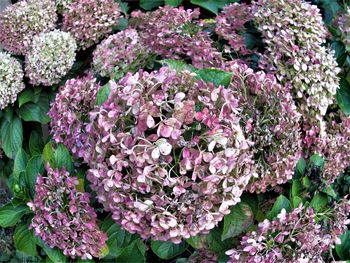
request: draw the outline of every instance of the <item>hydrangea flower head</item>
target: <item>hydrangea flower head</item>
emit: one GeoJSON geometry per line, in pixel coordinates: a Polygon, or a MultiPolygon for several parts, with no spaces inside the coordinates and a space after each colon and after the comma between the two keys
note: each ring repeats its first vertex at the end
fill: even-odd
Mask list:
{"type": "Polygon", "coordinates": [[[106,245],[107,235],[99,230],[96,219],[97,216],[93,208],[89,205],[90,197],[88,193],[84,192],[79,192],[76,188],[79,180],[75,177],[70,177],[68,172],[47,167],[47,176],[38,175],[35,188],[36,196],[34,200],[28,204],[31,209],[35,214],[30,227],[34,229],[34,233],[52,248],[56,247],[63,251],[64,254],[72,258],[80,257],[83,259],[90,259],[101,256],[101,252],[106,245]]]}
{"type": "Polygon", "coordinates": [[[63,31],[67,31],[71,33],[76,40],[80,49],[86,49],[97,43],[108,34],[112,32],[112,27],[118,24],[120,16],[120,11],[119,4],[113,0],[78,0],[69,5],[69,9],[64,13],[63,24],[63,31]]]}
{"type": "Polygon", "coordinates": [[[17,98],[17,94],[21,92],[25,87],[23,80],[24,75],[22,67],[20,63],[16,59],[11,57],[8,53],[2,52],[0,50],[0,110],[3,109],[10,104],[15,102],[17,98]]]}
{"type": "Polygon", "coordinates": [[[273,75],[262,72],[255,72],[243,63],[231,62],[227,69],[233,73],[233,78],[229,88],[235,92],[242,110],[241,117],[241,121],[244,126],[245,137],[251,142],[250,149],[253,163],[251,172],[254,176],[249,186],[249,190],[253,192],[263,192],[276,185],[285,183],[293,177],[295,165],[302,155],[302,140],[299,121],[301,116],[297,110],[290,92],[288,88],[281,86],[273,75]]]}
{"type": "Polygon", "coordinates": [[[261,61],[261,65],[264,69],[276,74],[277,79],[284,85],[290,85],[292,89],[294,98],[300,101],[300,107],[304,115],[322,116],[326,113],[328,106],[334,102],[334,96],[338,87],[339,81],[337,75],[340,70],[337,66],[333,51],[325,47],[327,31],[323,23],[320,11],[317,7],[303,0],[259,0],[254,3],[254,19],[264,38],[266,45],[266,51],[263,55],[261,61]]]}
{"type": "Polygon", "coordinates": [[[145,45],[135,29],[127,29],[110,36],[98,45],[93,55],[93,62],[94,68],[101,76],[113,78],[123,76],[127,72],[135,72],[146,66],[150,51],[145,45]]]}
{"type": "Polygon", "coordinates": [[[234,51],[239,52],[244,55],[249,54],[249,50],[246,48],[245,41],[244,37],[242,33],[244,32],[245,28],[245,23],[253,19],[252,11],[249,5],[243,4],[234,3],[229,5],[225,6],[221,14],[216,17],[216,30],[215,28],[216,33],[224,39],[228,41],[229,44],[234,51]]]}
{"type": "Polygon", "coordinates": [[[197,80],[192,72],[185,71],[178,73],[167,68],[150,73],[140,71],[135,74],[129,73],[117,83],[109,82],[112,90],[108,100],[99,108],[90,114],[91,123],[87,129],[91,138],[95,143],[95,155],[90,164],[92,168],[89,172],[88,177],[99,201],[103,203],[105,209],[112,212],[113,219],[131,233],[138,233],[144,238],[152,238],[158,240],[170,240],[178,244],[182,239],[202,233],[208,233],[224,216],[230,212],[229,207],[239,202],[242,193],[251,176],[239,168],[248,156],[244,152],[248,146],[239,123],[239,110],[238,101],[230,90],[197,80]]]}
{"type": "Polygon", "coordinates": [[[88,114],[94,107],[97,93],[100,87],[91,73],[90,72],[87,76],[80,78],[68,80],[63,87],[60,88],[48,114],[51,118],[51,134],[53,135],[53,139],[58,143],[62,143],[71,150],[74,155],[78,158],[82,158],[88,161],[91,147],[89,144],[88,139],[85,129],[89,118],[88,114]]]}
{"type": "Polygon", "coordinates": [[[59,83],[62,77],[66,75],[73,65],[75,61],[77,46],[75,39],[69,33],[56,30],[51,32],[41,34],[33,38],[31,47],[27,54],[25,59],[26,65],[25,64],[26,75],[29,77],[31,84],[49,86],[59,83]]]}
{"type": "Polygon", "coordinates": [[[208,33],[204,32],[197,19],[200,13],[199,9],[191,10],[186,10],[182,7],[175,8],[170,6],[164,6],[152,12],[144,13],[140,11],[134,11],[131,15],[135,21],[133,26],[138,30],[141,37],[153,52],[165,58],[179,59],[184,58],[190,58],[194,66],[198,68],[213,67],[219,67],[223,64],[221,54],[212,45],[212,41],[208,33]]]}
{"type": "Polygon", "coordinates": [[[347,218],[350,211],[350,204],[348,200],[344,199],[341,203],[335,204],[333,208],[318,213],[310,207],[306,208],[301,205],[288,213],[283,208],[275,220],[271,221],[266,219],[259,224],[258,230],[248,233],[242,237],[240,244],[237,248],[227,251],[226,254],[230,256],[229,263],[248,262],[246,263],[263,262],[325,262],[324,255],[332,249],[335,245],[339,243],[339,236],[347,230],[347,226],[350,222],[347,218]]]}
{"type": "Polygon", "coordinates": [[[34,36],[44,32],[50,31],[54,29],[57,18],[55,2],[51,0],[27,0],[25,1],[20,1],[15,4],[9,5],[0,15],[0,44],[8,51],[14,54],[24,54],[30,45],[34,36]]]}

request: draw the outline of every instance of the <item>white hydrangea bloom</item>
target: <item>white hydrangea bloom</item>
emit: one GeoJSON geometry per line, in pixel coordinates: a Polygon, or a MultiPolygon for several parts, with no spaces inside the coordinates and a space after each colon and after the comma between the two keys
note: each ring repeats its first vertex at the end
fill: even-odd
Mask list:
{"type": "Polygon", "coordinates": [[[23,80],[24,75],[21,64],[14,58],[13,58],[7,53],[0,51],[0,109],[4,109],[7,105],[15,102],[17,98],[17,94],[22,91],[25,87],[23,80]]]}
{"type": "Polygon", "coordinates": [[[33,39],[32,45],[30,50],[26,55],[25,63],[26,62],[25,68],[26,74],[29,77],[30,81],[33,85],[41,85],[48,86],[59,83],[62,77],[64,77],[74,64],[77,47],[76,40],[68,33],[57,30],[47,33],[43,33],[33,39]]]}

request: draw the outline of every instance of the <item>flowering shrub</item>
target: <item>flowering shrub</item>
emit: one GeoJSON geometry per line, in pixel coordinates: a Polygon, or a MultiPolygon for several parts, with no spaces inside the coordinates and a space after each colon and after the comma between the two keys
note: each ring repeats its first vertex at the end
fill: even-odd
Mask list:
{"type": "Polygon", "coordinates": [[[28,0],[26,1],[19,1],[18,3],[8,6],[0,15],[0,44],[8,51],[15,54],[24,54],[30,45],[34,36],[42,32],[47,32],[54,29],[57,18],[55,3],[51,0],[28,0]]]}
{"type": "Polygon", "coordinates": [[[64,86],[60,88],[55,100],[52,104],[51,108],[48,114],[51,118],[51,131],[54,140],[58,143],[62,143],[69,148],[76,157],[80,158],[89,159],[89,150],[91,146],[89,144],[87,135],[85,131],[85,127],[88,123],[88,113],[94,109],[96,97],[98,91],[100,87],[96,80],[90,72],[87,76],[80,78],[68,80],[64,86]]]}
{"type": "Polygon", "coordinates": [[[48,175],[45,177],[38,175],[35,189],[36,193],[36,197],[33,202],[28,204],[35,214],[30,227],[34,229],[36,234],[51,247],[57,247],[61,249],[65,255],[68,255],[73,258],[80,257],[83,259],[92,259],[92,257],[99,257],[107,239],[106,234],[100,231],[97,225],[96,218],[96,214],[93,208],[89,205],[90,197],[88,193],[84,193],[77,191],[78,179],[75,177],[69,177],[69,173],[64,170],[60,171],[47,166],[48,175]]]}
{"type": "Polygon", "coordinates": [[[130,15],[135,19],[134,26],[139,32],[140,36],[153,52],[165,58],[169,58],[178,59],[183,57],[190,58],[194,66],[199,68],[210,67],[220,67],[222,64],[222,58],[220,53],[212,46],[212,42],[208,33],[204,32],[196,19],[200,14],[198,9],[192,10],[185,10],[183,7],[175,8],[167,6],[156,11],[144,13],[136,11],[130,15]]]}
{"type": "Polygon", "coordinates": [[[150,50],[148,49],[140,38],[136,30],[128,29],[110,36],[99,45],[94,52],[93,63],[94,68],[101,76],[113,78],[117,76],[121,76],[128,72],[136,72],[137,70],[142,68],[146,65],[150,50]]]}
{"type": "Polygon", "coordinates": [[[10,104],[15,102],[17,98],[17,94],[22,91],[25,87],[23,80],[24,74],[22,68],[20,64],[16,59],[11,57],[8,53],[0,52],[0,109],[4,109],[6,107],[10,104]]]}
{"type": "Polygon", "coordinates": [[[334,96],[339,84],[337,75],[340,71],[334,58],[334,52],[323,46],[326,41],[327,30],[323,24],[321,15],[318,8],[302,0],[287,0],[289,1],[276,0],[270,1],[260,0],[254,3],[255,12],[254,19],[263,36],[267,47],[261,62],[261,66],[265,69],[276,74],[277,79],[286,85],[290,85],[293,91],[293,95],[300,101],[300,108],[307,115],[325,115],[327,109],[334,101],[334,96]]]}
{"type": "Polygon", "coordinates": [[[312,207],[305,208],[301,205],[293,210],[288,214],[284,208],[278,215],[276,220],[270,221],[266,219],[259,225],[259,229],[248,234],[243,237],[238,249],[233,249],[226,252],[230,257],[229,262],[276,262],[280,261],[297,262],[325,262],[323,258],[324,253],[330,251],[339,241],[338,236],[342,234],[347,228],[347,226],[350,222],[347,218],[350,211],[350,204],[348,200],[344,200],[341,204],[336,204],[334,208],[321,213],[316,213],[312,207]]]}
{"type": "Polygon", "coordinates": [[[31,48],[26,55],[26,74],[30,79],[31,84],[48,86],[59,83],[62,77],[64,77],[74,64],[77,46],[75,39],[68,33],[59,31],[53,31],[48,33],[43,33],[35,37],[34,37],[31,48]]]}
{"type": "Polygon", "coordinates": [[[63,25],[63,31],[69,31],[76,40],[80,49],[86,49],[97,43],[108,34],[112,32],[112,26],[117,25],[120,17],[120,12],[119,5],[113,0],[81,0],[72,3],[64,14],[63,25]]]}
{"type": "Polygon", "coordinates": [[[184,71],[179,74],[166,68],[162,68],[158,72],[129,74],[117,83],[111,83],[113,90],[108,99],[100,108],[90,114],[92,123],[88,129],[95,142],[96,155],[90,163],[93,168],[89,172],[88,177],[98,195],[98,200],[104,204],[105,209],[111,211],[114,220],[132,233],[138,233],[144,238],[152,237],[157,240],[171,240],[176,243],[199,233],[208,233],[229,211],[229,207],[240,201],[240,196],[251,176],[238,168],[238,163],[244,162],[245,155],[239,153],[248,147],[239,124],[239,113],[238,102],[231,90],[194,80],[194,75],[184,71]]]}
{"type": "Polygon", "coordinates": [[[349,12],[345,1],[267,0],[242,1],[222,0],[189,1],[153,0],[132,1],[124,0],[13,0],[0,16],[0,262],[11,262],[141,262],[343,262],[350,260],[349,200],[350,188],[350,53],[347,29],[349,12]]]}

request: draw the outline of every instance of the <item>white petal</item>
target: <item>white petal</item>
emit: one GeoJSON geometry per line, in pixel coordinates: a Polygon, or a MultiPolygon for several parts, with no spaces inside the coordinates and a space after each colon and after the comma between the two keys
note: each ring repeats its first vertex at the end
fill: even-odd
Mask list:
{"type": "Polygon", "coordinates": [[[151,155],[153,159],[158,159],[160,155],[160,153],[159,148],[156,148],[152,151],[151,155]]]}

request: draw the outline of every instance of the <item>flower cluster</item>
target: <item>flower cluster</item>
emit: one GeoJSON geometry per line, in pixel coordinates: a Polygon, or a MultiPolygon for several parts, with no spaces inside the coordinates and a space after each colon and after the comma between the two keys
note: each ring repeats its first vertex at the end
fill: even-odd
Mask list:
{"type": "Polygon", "coordinates": [[[241,4],[235,3],[230,5],[225,6],[221,14],[216,17],[216,33],[224,39],[228,41],[229,44],[234,51],[239,52],[244,55],[248,54],[251,52],[246,48],[244,36],[242,35],[245,29],[245,23],[253,19],[252,10],[245,4],[241,4]]]}
{"type": "Polygon", "coordinates": [[[325,44],[327,32],[318,8],[310,4],[303,0],[259,0],[254,3],[255,16],[254,18],[267,46],[266,51],[262,58],[261,66],[265,69],[274,73],[281,83],[292,86],[293,96],[300,101],[300,107],[304,114],[315,116],[325,115],[328,106],[333,103],[335,94],[339,83],[337,75],[340,70],[337,66],[334,56],[334,52],[323,46],[325,44]]]}
{"type": "Polygon", "coordinates": [[[140,36],[153,52],[165,58],[179,59],[186,58],[190,58],[194,66],[199,68],[208,67],[220,67],[222,64],[222,56],[212,45],[212,41],[208,33],[203,31],[199,23],[196,19],[200,14],[198,9],[193,10],[186,10],[182,7],[177,8],[167,6],[157,9],[156,11],[144,13],[136,11],[131,14],[134,20],[134,26],[139,32],[140,36]]]}
{"type": "Polygon", "coordinates": [[[326,211],[316,212],[310,207],[306,208],[301,205],[287,214],[284,208],[273,222],[266,219],[260,224],[258,230],[247,234],[243,237],[237,249],[233,249],[226,252],[230,257],[229,263],[248,262],[246,263],[263,262],[326,262],[322,257],[340,242],[339,237],[343,232],[347,230],[347,226],[350,222],[347,218],[350,208],[350,202],[345,199],[340,204],[336,204],[333,208],[326,211]]]}
{"type": "Polygon", "coordinates": [[[31,84],[48,86],[59,83],[62,77],[66,75],[73,65],[75,61],[77,46],[75,39],[69,33],[56,30],[48,33],[42,33],[39,35],[34,37],[31,47],[25,57],[25,67],[26,75],[29,77],[31,84]]]}
{"type": "Polygon", "coordinates": [[[102,76],[107,76],[111,78],[117,78],[122,76],[128,72],[134,72],[146,66],[150,51],[140,38],[136,30],[131,29],[127,29],[116,34],[112,35],[98,45],[93,55],[93,65],[95,70],[102,76]]]}
{"type": "Polygon", "coordinates": [[[324,133],[316,125],[309,128],[305,140],[305,144],[307,151],[305,154],[306,159],[312,154],[319,154],[325,161],[325,163],[322,172],[322,178],[325,180],[326,184],[330,184],[349,166],[350,160],[350,117],[345,116],[342,112],[333,112],[324,118],[324,133]]]}
{"type": "Polygon", "coordinates": [[[79,192],[76,188],[78,184],[77,178],[69,176],[69,173],[64,170],[61,171],[47,167],[47,176],[45,177],[38,175],[35,188],[36,196],[33,202],[27,203],[35,214],[30,227],[34,229],[36,235],[40,237],[43,241],[51,247],[56,247],[62,250],[65,255],[73,258],[80,257],[83,259],[92,259],[92,257],[99,257],[106,245],[107,235],[99,230],[96,219],[97,216],[94,210],[89,204],[90,198],[88,193],[79,192]]]}
{"type": "Polygon", "coordinates": [[[17,94],[22,91],[25,87],[23,80],[24,75],[21,64],[14,58],[13,58],[8,54],[4,52],[0,52],[0,110],[3,109],[10,104],[15,102],[17,98],[17,94]]]}
{"type": "Polygon", "coordinates": [[[337,24],[340,31],[342,40],[345,45],[346,49],[349,50],[350,48],[350,31],[349,27],[350,23],[350,8],[348,8],[346,13],[340,16],[337,20],[337,24]]]}
{"type": "Polygon", "coordinates": [[[85,131],[85,127],[89,119],[88,114],[94,107],[97,93],[100,87],[91,73],[88,74],[88,75],[82,78],[68,80],[65,85],[61,87],[54,101],[48,114],[51,118],[51,134],[53,135],[53,139],[58,143],[62,143],[69,148],[76,157],[86,159],[87,161],[90,151],[87,149],[91,148],[88,142],[88,138],[85,131]]]}
{"type": "Polygon", "coordinates": [[[120,11],[119,4],[113,0],[79,0],[69,5],[69,9],[64,13],[63,24],[63,30],[71,33],[78,43],[79,48],[84,49],[88,48],[97,43],[108,34],[112,32],[112,27],[118,24],[120,16],[120,11]]]}
{"type": "Polygon", "coordinates": [[[250,174],[239,167],[249,157],[245,152],[248,146],[239,123],[239,114],[238,101],[233,95],[232,90],[214,86],[196,79],[195,74],[185,71],[178,73],[167,68],[150,73],[140,71],[134,75],[129,73],[117,83],[110,82],[111,92],[109,98],[101,107],[90,113],[91,124],[86,127],[95,146],[95,155],[90,162],[90,169],[87,176],[97,194],[97,198],[104,206],[107,211],[111,211],[113,219],[131,233],[138,233],[144,238],[152,238],[156,240],[170,240],[178,244],[182,239],[202,233],[207,233],[230,212],[229,207],[239,202],[242,193],[250,178],[250,174]]]}
{"type": "Polygon", "coordinates": [[[239,100],[239,104],[242,109],[241,116],[241,122],[244,128],[245,136],[251,143],[250,151],[253,158],[253,163],[250,168],[251,172],[254,176],[249,186],[249,190],[253,192],[264,192],[270,187],[285,183],[292,178],[295,166],[302,153],[302,140],[299,123],[300,119],[300,115],[297,111],[292,97],[288,88],[279,85],[273,75],[262,72],[255,72],[244,64],[233,62],[226,68],[234,74],[229,88],[233,90],[239,100]]]}
{"type": "Polygon", "coordinates": [[[54,1],[50,0],[29,0],[25,1],[20,1],[16,4],[10,5],[0,14],[0,44],[8,51],[15,54],[24,54],[31,43],[33,37],[42,32],[47,32],[54,29],[57,18],[56,10],[54,1]]]}

